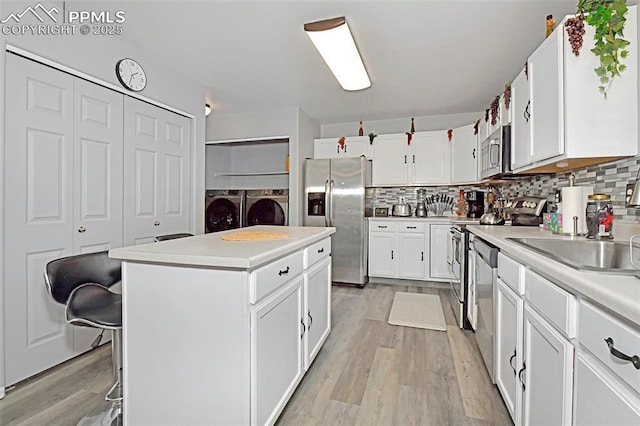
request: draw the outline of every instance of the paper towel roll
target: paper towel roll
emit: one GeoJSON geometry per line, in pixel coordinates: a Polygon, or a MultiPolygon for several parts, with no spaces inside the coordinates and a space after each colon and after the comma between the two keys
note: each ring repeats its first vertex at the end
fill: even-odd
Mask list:
{"type": "Polygon", "coordinates": [[[578,233],[586,234],[588,230],[585,218],[585,213],[587,201],[587,196],[593,192],[593,186],[575,186],[562,188],[562,212],[563,232],[568,233],[573,233],[573,217],[578,216],[578,233]]]}

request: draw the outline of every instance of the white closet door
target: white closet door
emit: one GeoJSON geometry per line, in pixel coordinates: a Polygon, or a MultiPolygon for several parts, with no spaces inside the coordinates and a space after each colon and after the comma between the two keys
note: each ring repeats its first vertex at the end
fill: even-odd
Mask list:
{"type": "Polygon", "coordinates": [[[124,186],[124,245],[130,245],[151,242],[156,235],[189,231],[190,143],[190,119],[141,101],[127,97],[125,101],[124,138],[125,143],[124,186]]]}
{"type": "Polygon", "coordinates": [[[73,77],[64,73],[11,54],[6,55],[6,112],[5,175],[5,264],[4,281],[5,357],[6,385],[14,383],[72,357],[72,334],[64,319],[64,307],[51,299],[46,291],[43,275],[45,263],[54,258],[73,253],[73,77]]]}
{"type": "MultiPolygon", "coordinates": [[[[74,198],[74,254],[100,251],[122,246],[123,212],[123,106],[124,98],[122,94],[76,78],[74,82],[74,198]]],[[[94,328],[84,327],[73,327],[73,347],[77,354],[91,349],[90,344],[100,331],[94,328]]],[[[102,343],[110,341],[106,337],[102,343]]]]}

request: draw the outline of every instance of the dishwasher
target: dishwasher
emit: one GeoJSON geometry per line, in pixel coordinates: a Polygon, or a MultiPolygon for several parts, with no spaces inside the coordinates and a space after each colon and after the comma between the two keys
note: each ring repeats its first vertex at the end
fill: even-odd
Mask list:
{"type": "Polygon", "coordinates": [[[494,334],[495,329],[494,318],[494,307],[497,282],[498,248],[475,236],[470,243],[470,249],[472,254],[475,258],[475,287],[474,291],[475,295],[474,299],[476,315],[475,322],[475,338],[481,353],[483,359],[493,383],[495,383],[494,365],[493,362],[495,349],[494,334]]]}

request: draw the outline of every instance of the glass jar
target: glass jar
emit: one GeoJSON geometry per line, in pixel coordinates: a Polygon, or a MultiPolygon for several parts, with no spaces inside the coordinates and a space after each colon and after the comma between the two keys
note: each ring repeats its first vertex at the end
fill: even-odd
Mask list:
{"type": "Polygon", "coordinates": [[[587,238],[594,239],[612,239],[613,211],[610,195],[606,194],[592,194],[588,196],[588,200],[586,208],[586,220],[588,229],[587,238]]]}

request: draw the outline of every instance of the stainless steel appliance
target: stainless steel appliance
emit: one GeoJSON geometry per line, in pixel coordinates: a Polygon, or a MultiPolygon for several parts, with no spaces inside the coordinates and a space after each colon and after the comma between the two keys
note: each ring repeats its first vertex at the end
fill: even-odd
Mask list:
{"type": "Polygon", "coordinates": [[[358,158],[330,159],[307,159],[305,165],[305,193],[306,206],[304,217],[304,226],[331,226],[336,228],[336,233],[332,235],[332,273],[334,282],[363,286],[368,282],[367,265],[367,257],[368,237],[366,216],[372,216],[372,197],[365,197],[365,187],[371,186],[371,163],[364,157],[358,158]]]}
{"type": "Polygon", "coordinates": [[[205,233],[215,232],[230,229],[238,228],[244,225],[243,220],[244,216],[245,194],[245,190],[207,190],[205,194],[205,233]]]}
{"type": "Polygon", "coordinates": [[[475,337],[482,356],[490,376],[493,383],[495,383],[494,358],[495,349],[494,336],[495,332],[494,313],[494,307],[497,283],[498,248],[475,236],[471,243],[470,250],[475,259],[475,277],[474,300],[476,312],[475,337]]]}
{"type": "Polygon", "coordinates": [[[480,191],[467,191],[466,196],[468,207],[467,217],[472,218],[480,218],[484,213],[484,192],[480,191]]]}
{"type": "Polygon", "coordinates": [[[485,141],[481,142],[480,149],[480,178],[484,179],[511,174],[511,125],[505,125],[493,132],[485,141]]]}
{"type": "Polygon", "coordinates": [[[245,226],[262,225],[280,225],[284,226],[288,225],[288,189],[266,189],[262,190],[246,190],[246,203],[245,226]]]}
{"type": "Polygon", "coordinates": [[[451,274],[455,278],[450,281],[451,289],[449,300],[460,328],[470,329],[471,327],[467,318],[467,297],[465,293],[467,292],[467,262],[468,240],[468,232],[463,225],[455,224],[451,226],[449,234],[449,243],[447,249],[447,261],[451,274]]]}
{"type": "Polygon", "coordinates": [[[538,226],[542,221],[542,215],[546,210],[546,198],[525,196],[525,197],[516,198],[515,200],[505,203],[505,211],[511,218],[511,224],[514,226],[538,226]]]}

